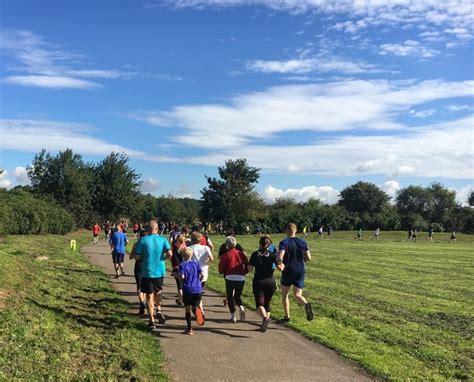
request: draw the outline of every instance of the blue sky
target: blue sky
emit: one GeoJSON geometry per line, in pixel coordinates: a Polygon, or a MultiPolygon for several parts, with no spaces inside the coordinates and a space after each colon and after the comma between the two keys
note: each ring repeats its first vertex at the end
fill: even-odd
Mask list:
{"type": "Polygon", "coordinates": [[[465,200],[474,179],[473,26],[473,6],[470,1],[349,1],[293,0],[59,1],[3,1],[1,5],[0,51],[1,56],[0,79],[0,167],[6,170],[0,181],[0,186],[9,187],[27,182],[24,169],[42,147],[53,152],[70,147],[89,161],[98,161],[113,150],[126,152],[142,178],[144,192],[198,197],[207,175],[214,175],[227,158],[245,158],[263,171],[257,190],[269,201],[284,195],[301,201],[314,196],[331,203],[337,200],[338,191],[358,180],[372,181],[392,195],[402,186],[440,181],[457,191],[459,200],[465,200]]]}

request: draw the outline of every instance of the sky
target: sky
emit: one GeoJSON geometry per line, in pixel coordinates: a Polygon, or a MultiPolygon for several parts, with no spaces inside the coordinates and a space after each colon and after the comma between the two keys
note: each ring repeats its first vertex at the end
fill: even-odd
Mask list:
{"type": "Polygon", "coordinates": [[[97,0],[58,1],[2,0],[0,8],[0,167],[6,171],[0,176],[0,188],[29,183],[25,169],[42,148],[54,153],[69,148],[81,154],[86,162],[98,162],[112,151],[125,152],[143,181],[142,192],[199,198],[207,176],[214,176],[227,159],[246,158],[251,165],[262,169],[257,191],[269,202],[288,196],[300,201],[315,197],[332,204],[337,201],[339,191],[359,180],[374,182],[392,196],[407,184],[427,185],[436,180],[457,191],[457,200],[464,203],[474,186],[474,48],[474,6],[472,1],[346,0],[97,0]]]}

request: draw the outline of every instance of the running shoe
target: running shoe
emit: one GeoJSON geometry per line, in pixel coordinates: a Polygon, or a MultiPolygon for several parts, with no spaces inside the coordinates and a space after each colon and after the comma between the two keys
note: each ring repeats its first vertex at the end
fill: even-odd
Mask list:
{"type": "Polygon", "coordinates": [[[239,313],[240,321],[243,322],[244,322],[246,317],[246,313],[244,308],[245,307],[241,306],[239,308],[239,313]]]}
{"type": "Polygon", "coordinates": [[[125,272],[123,269],[121,272],[122,277],[123,276],[125,276],[125,272]]]}
{"type": "Polygon", "coordinates": [[[291,323],[291,322],[290,318],[286,317],[283,318],[277,321],[278,324],[282,324],[291,323]]]}
{"type": "Polygon", "coordinates": [[[200,308],[196,308],[195,314],[196,316],[196,320],[197,324],[201,326],[204,325],[205,321],[205,317],[201,309],[200,308]]]}
{"type": "Polygon", "coordinates": [[[230,321],[234,323],[238,322],[237,321],[237,317],[236,319],[235,314],[232,313],[230,317],[230,321]]]}
{"type": "Polygon", "coordinates": [[[183,306],[183,303],[178,300],[180,299],[175,299],[176,304],[181,307],[183,306]]]}
{"type": "Polygon", "coordinates": [[[262,333],[266,332],[268,328],[268,326],[270,322],[270,318],[265,318],[262,320],[261,329],[260,329],[262,333]]]}
{"type": "Polygon", "coordinates": [[[145,311],[145,306],[144,304],[140,304],[139,311],[139,315],[144,315],[145,311]]]}
{"type": "Polygon", "coordinates": [[[164,316],[161,311],[157,311],[156,316],[156,317],[158,320],[159,324],[164,324],[166,322],[166,318],[164,316]]]}
{"type": "Polygon", "coordinates": [[[147,325],[147,328],[151,329],[155,328],[155,324],[154,321],[149,321],[147,325]]]}
{"type": "Polygon", "coordinates": [[[193,334],[194,336],[194,332],[193,329],[186,329],[183,333],[183,334],[192,336],[193,334]]]}
{"type": "Polygon", "coordinates": [[[305,305],[305,309],[307,318],[308,321],[312,321],[314,317],[313,308],[312,310],[312,305],[310,303],[306,303],[305,305]]]}

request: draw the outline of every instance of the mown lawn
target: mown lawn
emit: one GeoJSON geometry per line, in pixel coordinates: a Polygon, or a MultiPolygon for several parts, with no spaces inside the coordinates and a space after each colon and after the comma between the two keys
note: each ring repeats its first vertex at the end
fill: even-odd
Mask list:
{"type": "MultiPolygon", "coordinates": [[[[458,242],[448,244],[449,234],[435,234],[435,243],[426,241],[426,234],[420,234],[418,242],[407,242],[405,233],[382,233],[382,240],[374,242],[370,233],[365,233],[362,241],[354,240],[354,232],[335,232],[331,239],[319,240],[312,234],[307,238],[314,258],[308,265],[305,294],[314,305],[316,316],[313,322],[306,321],[303,309],[292,304],[292,326],[308,337],[337,350],[346,357],[356,362],[375,375],[391,380],[474,380],[473,368],[474,348],[472,338],[474,331],[474,237],[469,235],[458,235],[458,242]]],[[[208,283],[211,288],[224,292],[224,282],[218,274],[214,263],[208,283]]],[[[249,254],[258,247],[258,239],[254,236],[238,236],[238,240],[249,254]]],[[[279,293],[273,299],[274,317],[278,318],[283,315],[279,293]]],[[[245,301],[249,306],[254,307],[249,276],[245,291],[245,301]]],[[[211,237],[217,249],[224,237],[211,237]]],[[[273,239],[276,246],[284,235],[274,235],[273,239]]]]}
{"type": "Polygon", "coordinates": [[[74,236],[81,243],[90,242],[91,234],[83,232],[64,236],[51,235],[9,236],[0,240],[0,379],[47,380],[168,380],[163,368],[164,360],[157,340],[146,331],[145,325],[137,318],[129,314],[129,305],[112,290],[107,276],[97,268],[88,263],[80,253],[69,250],[69,240],[74,236]],[[50,260],[39,261],[34,258],[38,255],[46,255],[50,260]]]}

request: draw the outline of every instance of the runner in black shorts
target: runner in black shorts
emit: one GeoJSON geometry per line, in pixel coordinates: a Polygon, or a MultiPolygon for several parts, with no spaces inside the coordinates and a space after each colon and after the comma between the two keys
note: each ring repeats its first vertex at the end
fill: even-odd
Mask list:
{"type": "MultiPolygon", "coordinates": [[[[139,308],[139,314],[142,315],[145,313],[145,295],[141,291],[141,275],[142,261],[136,260],[134,268],[134,275],[137,288],[137,293],[140,305],[139,308]]],[[[139,234],[139,238],[132,248],[129,258],[134,260],[135,256],[135,249],[137,245],[142,237],[146,236],[147,232],[145,230],[141,230],[139,234]]]]}
{"type": "Polygon", "coordinates": [[[183,280],[179,272],[179,265],[183,262],[183,258],[180,250],[187,248],[185,243],[186,239],[184,235],[178,234],[173,241],[171,245],[172,247],[172,255],[171,259],[172,269],[172,275],[174,276],[176,283],[178,292],[178,296],[175,301],[177,305],[182,306],[183,304],[183,280]]]}
{"type": "Polygon", "coordinates": [[[267,330],[270,319],[271,310],[270,305],[271,300],[277,288],[273,274],[274,270],[277,266],[280,270],[282,267],[274,246],[271,246],[272,242],[268,236],[262,236],[259,241],[259,250],[254,252],[251,256],[249,263],[249,271],[255,268],[255,272],[253,280],[253,292],[255,299],[257,311],[262,318],[261,332],[265,332],[267,330]]]}

